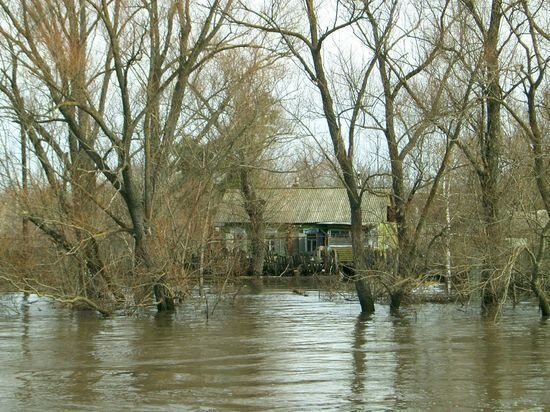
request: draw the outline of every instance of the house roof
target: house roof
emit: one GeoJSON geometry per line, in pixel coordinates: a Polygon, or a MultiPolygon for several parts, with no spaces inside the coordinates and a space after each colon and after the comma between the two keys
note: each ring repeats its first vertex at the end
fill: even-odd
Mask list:
{"type": "MultiPolygon", "coordinates": [[[[350,224],[350,208],[345,188],[317,188],[291,187],[283,188],[258,189],[257,195],[266,201],[265,220],[271,224],[350,224]]],[[[247,223],[249,219],[244,208],[242,195],[239,190],[230,190],[225,193],[215,219],[216,224],[247,223]]],[[[386,221],[389,198],[387,191],[381,190],[379,196],[368,192],[363,195],[362,207],[363,225],[377,224],[386,221]]]]}

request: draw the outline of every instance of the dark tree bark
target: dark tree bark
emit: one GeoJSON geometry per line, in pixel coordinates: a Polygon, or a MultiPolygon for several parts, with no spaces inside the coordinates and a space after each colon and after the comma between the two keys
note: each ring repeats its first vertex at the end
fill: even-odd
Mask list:
{"type": "Polygon", "coordinates": [[[489,24],[486,28],[474,2],[470,0],[462,0],[478,28],[483,40],[482,71],[481,76],[483,83],[483,103],[484,124],[479,133],[479,154],[480,162],[475,166],[481,189],[481,208],[482,212],[484,248],[485,252],[483,257],[481,274],[483,287],[481,300],[482,310],[491,312],[493,307],[500,303],[503,295],[503,288],[496,275],[499,265],[499,252],[498,241],[503,235],[499,227],[500,219],[499,205],[500,201],[499,187],[502,138],[501,113],[502,91],[500,83],[499,50],[500,27],[503,16],[502,0],[492,0],[489,24]]]}
{"type": "Polygon", "coordinates": [[[247,271],[249,275],[260,276],[263,274],[263,270],[266,250],[265,243],[265,219],[264,215],[265,207],[265,201],[258,196],[250,180],[250,171],[244,167],[240,173],[241,191],[243,195],[245,209],[248,215],[250,222],[248,235],[250,243],[251,249],[249,265],[247,271]]]}
{"type": "Polygon", "coordinates": [[[364,234],[362,222],[362,213],[361,204],[354,201],[350,200],[351,218],[351,226],[352,244],[354,268],[354,282],[362,313],[371,314],[375,312],[374,298],[369,284],[367,280],[368,267],[366,261],[366,254],[364,246],[364,234]]]}
{"type": "MultiPolygon", "coordinates": [[[[362,313],[375,313],[374,298],[371,290],[366,280],[366,262],[363,238],[362,213],[362,195],[353,166],[354,144],[354,131],[352,126],[348,139],[348,148],[346,149],[339,124],[322,57],[322,42],[319,38],[317,16],[312,0],[307,0],[306,4],[310,31],[310,49],[313,62],[313,70],[310,75],[314,78],[322,100],[323,111],[332,143],[334,153],[343,177],[350,207],[350,214],[355,285],[361,307],[362,313]]],[[[370,71],[368,69],[364,78],[362,91],[354,105],[357,109],[360,105],[370,71]]]]}

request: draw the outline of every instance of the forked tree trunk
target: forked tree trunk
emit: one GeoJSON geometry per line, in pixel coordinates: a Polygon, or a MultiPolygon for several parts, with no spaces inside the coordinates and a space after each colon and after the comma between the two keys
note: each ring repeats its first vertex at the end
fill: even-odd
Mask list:
{"type": "MultiPolygon", "coordinates": [[[[527,95],[528,99],[528,109],[530,130],[531,146],[533,158],[533,166],[536,184],[547,214],[550,218],[550,186],[548,181],[548,177],[547,148],[543,132],[540,127],[537,115],[537,106],[536,93],[538,84],[531,82],[531,87],[527,95]]],[[[540,263],[547,251],[547,235],[550,230],[550,223],[546,223],[539,238],[539,248],[537,256],[533,256],[533,265],[531,281],[532,290],[539,300],[539,307],[544,318],[550,317],[550,300],[545,290],[541,285],[541,281],[540,263]]]]}

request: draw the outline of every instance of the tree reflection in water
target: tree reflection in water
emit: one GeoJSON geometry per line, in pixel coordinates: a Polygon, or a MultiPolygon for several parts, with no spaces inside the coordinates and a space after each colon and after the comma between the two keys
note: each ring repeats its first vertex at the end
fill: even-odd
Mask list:
{"type": "Polygon", "coordinates": [[[154,312],[134,317],[97,318],[92,312],[76,312],[44,302],[23,306],[17,313],[0,313],[0,362],[4,370],[0,377],[0,395],[2,410],[117,409],[164,410],[301,410],[424,409],[439,410],[460,409],[543,410],[550,402],[546,384],[550,378],[550,358],[547,344],[550,339],[550,327],[533,315],[530,304],[506,308],[498,324],[483,319],[477,311],[459,311],[452,305],[420,305],[408,308],[415,316],[393,317],[383,305],[369,318],[356,316],[357,306],[346,301],[328,300],[323,293],[313,292],[304,297],[287,291],[265,289],[264,293],[240,294],[237,299],[222,299],[213,317],[206,321],[203,304],[188,303],[175,314],[154,317],[154,312]]]}

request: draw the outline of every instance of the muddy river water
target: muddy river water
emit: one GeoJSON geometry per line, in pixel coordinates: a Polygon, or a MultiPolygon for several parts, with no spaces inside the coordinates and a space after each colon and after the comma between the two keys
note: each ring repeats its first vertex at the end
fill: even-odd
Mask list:
{"type": "Polygon", "coordinates": [[[425,304],[408,307],[403,317],[390,317],[386,306],[377,306],[376,314],[368,320],[358,316],[358,304],[341,299],[327,299],[324,294],[312,291],[306,296],[271,290],[257,294],[242,292],[238,297],[221,301],[207,321],[204,303],[189,302],[172,316],[156,316],[152,313],[103,319],[90,312],[77,312],[32,296],[26,304],[19,295],[4,294],[0,299],[0,411],[87,410],[203,411],[212,410],[250,411],[387,410],[548,410],[550,403],[550,322],[541,321],[532,302],[505,308],[499,322],[484,320],[475,306],[425,304]]]}

